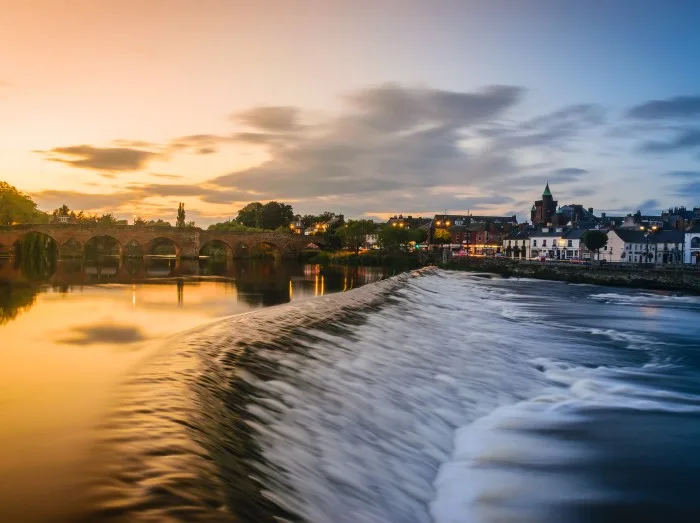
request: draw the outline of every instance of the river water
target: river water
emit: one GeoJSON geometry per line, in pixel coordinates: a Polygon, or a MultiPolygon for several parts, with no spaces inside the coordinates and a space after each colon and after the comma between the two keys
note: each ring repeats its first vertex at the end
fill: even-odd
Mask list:
{"type": "Polygon", "coordinates": [[[261,301],[238,308],[246,291],[233,281],[174,284],[111,285],[85,288],[72,305],[73,294],[44,290],[32,306],[1,326],[4,403],[14,430],[3,429],[0,506],[17,521],[31,517],[52,521],[305,521],[311,523],[411,523],[641,521],[700,521],[700,430],[700,297],[458,273],[427,269],[383,279],[379,273],[333,275],[335,293],[319,292],[318,267],[305,267],[291,283],[284,306],[261,308],[261,301]],[[127,309],[144,302],[145,319],[127,309]],[[377,282],[349,290],[348,280],[377,282]]]}

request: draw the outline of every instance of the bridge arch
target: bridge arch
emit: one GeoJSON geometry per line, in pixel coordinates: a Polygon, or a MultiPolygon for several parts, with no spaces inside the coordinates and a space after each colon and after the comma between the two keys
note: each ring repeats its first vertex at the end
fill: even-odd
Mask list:
{"type": "Polygon", "coordinates": [[[281,246],[271,241],[256,241],[248,245],[249,257],[254,258],[267,258],[280,259],[284,256],[285,252],[281,246]]]}
{"type": "Polygon", "coordinates": [[[123,243],[123,247],[122,251],[125,258],[142,258],[145,254],[144,249],[140,242],[133,238],[131,238],[123,243]]]}
{"type": "Polygon", "coordinates": [[[63,242],[60,246],[61,258],[76,258],[83,257],[84,253],[84,245],[80,241],[75,238],[71,237],[63,242]]]}
{"type": "Polygon", "coordinates": [[[212,258],[221,258],[232,259],[235,255],[235,250],[228,242],[218,238],[212,238],[202,245],[201,246],[198,255],[212,258]]]}
{"type": "Polygon", "coordinates": [[[181,249],[178,243],[173,238],[166,236],[158,236],[148,242],[144,250],[144,256],[174,256],[179,259],[181,255],[181,249]]]}
{"type": "Polygon", "coordinates": [[[116,237],[106,234],[98,234],[90,237],[84,242],[84,253],[87,258],[92,255],[103,256],[117,256],[121,259],[123,252],[123,248],[121,242],[116,237]]]}

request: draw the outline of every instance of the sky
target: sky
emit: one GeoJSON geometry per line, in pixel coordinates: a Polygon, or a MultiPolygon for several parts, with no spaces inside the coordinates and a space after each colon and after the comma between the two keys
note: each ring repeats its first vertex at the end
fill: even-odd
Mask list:
{"type": "Polygon", "coordinates": [[[0,0],[0,178],[32,196],[42,209],[50,211],[64,203],[75,210],[174,220],[178,202],[185,202],[189,218],[203,226],[235,216],[238,209],[252,201],[284,201],[301,214],[336,211],[349,217],[383,219],[397,213],[427,216],[441,212],[512,215],[524,220],[548,181],[559,204],[578,203],[612,215],[700,204],[700,16],[700,1],[597,0],[295,0],[0,0]]]}

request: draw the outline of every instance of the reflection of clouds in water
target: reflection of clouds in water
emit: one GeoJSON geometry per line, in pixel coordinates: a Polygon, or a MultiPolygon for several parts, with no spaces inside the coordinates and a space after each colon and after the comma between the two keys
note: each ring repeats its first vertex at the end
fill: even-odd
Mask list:
{"type": "Polygon", "coordinates": [[[98,343],[131,344],[146,340],[148,338],[145,334],[139,327],[131,325],[97,324],[92,325],[77,327],[73,329],[70,336],[58,340],[58,343],[78,345],[89,345],[98,343]]]}

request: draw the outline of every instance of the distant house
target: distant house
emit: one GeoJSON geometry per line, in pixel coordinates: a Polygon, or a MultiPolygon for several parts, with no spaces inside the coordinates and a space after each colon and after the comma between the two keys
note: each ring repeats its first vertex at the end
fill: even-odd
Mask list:
{"type": "Polygon", "coordinates": [[[74,224],[78,223],[78,222],[74,215],[70,214],[60,213],[53,216],[50,223],[57,224],[74,224]]]}
{"type": "Polygon", "coordinates": [[[657,230],[620,228],[608,231],[608,243],[605,255],[606,260],[612,262],[662,264],[681,263],[683,250],[684,236],[682,232],[675,230],[657,230]]]}
{"type": "Polygon", "coordinates": [[[304,233],[305,235],[322,234],[329,230],[333,229],[338,226],[344,223],[344,215],[338,215],[329,220],[325,222],[318,222],[314,224],[309,228],[305,229],[304,233]]]}

